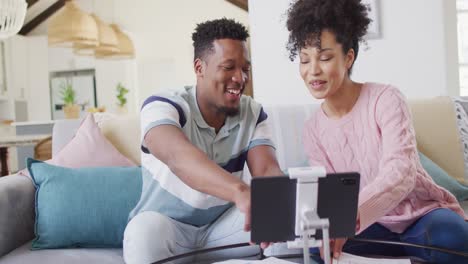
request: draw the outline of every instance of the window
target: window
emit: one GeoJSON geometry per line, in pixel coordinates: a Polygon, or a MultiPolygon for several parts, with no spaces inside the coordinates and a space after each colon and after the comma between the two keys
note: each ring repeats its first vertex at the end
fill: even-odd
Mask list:
{"type": "Polygon", "coordinates": [[[63,90],[68,85],[73,89],[74,93],[75,104],[80,105],[80,117],[84,117],[86,114],[86,108],[91,107],[96,107],[97,105],[95,81],[95,72],[94,68],[89,70],[66,71],[56,72],[51,72],[50,75],[51,100],[52,108],[52,119],[61,119],[65,118],[63,107],[64,107],[63,90]]]}
{"type": "Polygon", "coordinates": [[[468,96],[468,0],[457,0],[457,15],[458,23],[457,27],[458,31],[458,55],[459,67],[460,93],[463,96],[468,96]]]}
{"type": "Polygon", "coordinates": [[[4,44],[1,40],[0,43],[0,96],[4,95],[7,91],[6,82],[6,76],[5,59],[4,44]]]}

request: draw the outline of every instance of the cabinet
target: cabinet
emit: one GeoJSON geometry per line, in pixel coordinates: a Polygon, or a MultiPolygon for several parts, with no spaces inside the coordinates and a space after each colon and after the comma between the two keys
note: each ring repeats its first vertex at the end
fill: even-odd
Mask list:
{"type": "Polygon", "coordinates": [[[5,85],[3,88],[0,100],[0,119],[8,119],[15,120],[27,118],[27,110],[17,106],[17,102],[24,101],[25,99],[25,94],[27,83],[27,56],[26,39],[22,36],[14,36],[7,39],[2,42],[3,55],[2,59],[4,78],[3,80],[5,85]]]}
{"type": "Polygon", "coordinates": [[[26,41],[27,41],[26,37],[20,36],[13,36],[5,41],[5,57],[7,89],[8,96],[12,99],[25,99],[25,92],[27,85],[28,68],[27,65],[27,53],[28,53],[26,41]]]}
{"type": "Polygon", "coordinates": [[[0,120],[5,119],[9,119],[17,121],[44,120],[50,120],[50,96],[48,78],[48,55],[47,38],[44,36],[27,37],[16,35],[3,41],[3,58],[5,86],[0,94],[0,120]]]}

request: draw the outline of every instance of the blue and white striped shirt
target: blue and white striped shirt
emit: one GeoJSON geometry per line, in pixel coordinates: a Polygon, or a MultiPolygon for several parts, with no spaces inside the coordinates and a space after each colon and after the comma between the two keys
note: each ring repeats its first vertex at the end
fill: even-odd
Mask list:
{"type": "Polygon", "coordinates": [[[146,147],[143,139],[149,130],[160,125],[173,125],[181,129],[190,141],[221,167],[235,176],[241,178],[249,149],[259,145],[268,145],[274,147],[267,114],[263,110],[262,106],[247,96],[242,96],[240,102],[240,110],[238,115],[227,118],[224,125],[216,134],[214,129],[205,122],[198,107],[195,87],[188,87],[179,91],[169,91],[152,96],[144,101],[141,111],[141,159],[143,174],[143,188],[140,200],[135,208],[130,214],[130,218],[143,211],[157,211],[178,221],[196,226],[201,226],[211,223],[233,204],[226,201],[193,189],[187,185],[171,172],[168,166],[152,155],[146,147]]]}

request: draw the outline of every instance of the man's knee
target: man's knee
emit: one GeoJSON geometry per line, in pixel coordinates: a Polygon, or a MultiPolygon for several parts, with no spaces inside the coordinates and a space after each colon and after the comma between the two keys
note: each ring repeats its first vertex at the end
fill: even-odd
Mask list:
{"type": "Polygon", "coordinates": [[[168,217],[158,213],[149,211],[138,214],[130,221],[125,229],[123,245],[124,257],[126,263],[150,263],[171,256],[171,244],[174,240],[174,225],[168,217]]]}

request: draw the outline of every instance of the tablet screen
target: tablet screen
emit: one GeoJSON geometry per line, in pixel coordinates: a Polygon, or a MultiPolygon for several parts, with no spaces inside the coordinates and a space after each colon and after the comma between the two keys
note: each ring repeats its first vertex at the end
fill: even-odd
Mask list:
{"type": "MultiPolygon", "coordinates": [[[[279,176],[275,177],[257,177],[252,179],[251,188],[251,238],[252,242],[273,242],[292,241],[296,237],[295,233],[296,181],[286,176],[279,176]]],[[[357,173],[335,173],[319,179],[318,198],[318,215],[322,218],[328,218],[330,222],[330,238],[350,237],[354,236],[356,222],[360,175],[357,173]]],[[[317,240],[321,238],[321,232],[317,231],[316,236],[317,240]]]]}

